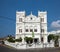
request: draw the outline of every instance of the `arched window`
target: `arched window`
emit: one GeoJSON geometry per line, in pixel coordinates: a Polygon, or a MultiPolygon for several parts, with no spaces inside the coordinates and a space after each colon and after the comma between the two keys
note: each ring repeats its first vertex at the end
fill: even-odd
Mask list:
{"type": "Polygon", "coordinates": [[[33,32],[33,29],[30,29],[30,32],[33,32]]]}
{"type": "Polygon", "coordinates": [[[41,22],[44,22],[44,18],[41,18],[41,22]]]}
{"type": "Polygon", "coordinates": [[[19,33],[22,33],[22,29],[19,29],[19,33]]]}
{"type": "Polygon", "coordinates": [[[41,29],[41,33],[44,33],[44,29],[41,29]]]}
{"type": "Polygon", "coordinates": [[[41,37],[41,42],[43,42],[43,37],[41,37]]]}
{"type": "Polygon", "coordinates": [[[28,32],[28,29],[25,29],[25,32],[28,32]]]}
{"type": "Polygon", "coordinates": [[[37,29],[34,29],[34,32],[37,32],[37,29]]]}
{"type": "Polygon", "coordinates": [[[22,22],[22,18],[19,18],[19,22],[22,22]]]}

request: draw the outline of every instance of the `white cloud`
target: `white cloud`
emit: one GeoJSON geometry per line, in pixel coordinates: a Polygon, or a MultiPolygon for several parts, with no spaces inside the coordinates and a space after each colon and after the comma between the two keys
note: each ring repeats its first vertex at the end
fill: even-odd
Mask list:
{"type": "Polygon", "coordinates": [[[56,20],[58,21],[54,21],[51,23],[51,27],[56,28],[60,28],[60,20],[56,20]]]}

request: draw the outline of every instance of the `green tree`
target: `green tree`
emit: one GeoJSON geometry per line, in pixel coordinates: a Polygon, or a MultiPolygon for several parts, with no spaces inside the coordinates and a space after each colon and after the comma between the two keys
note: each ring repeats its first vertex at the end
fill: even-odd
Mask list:
{"type": "Polygon", "coordinates": [[[11,35],[6,36],[9,37],[9,38],[13,36],[11,35]]]}
{"type": "Polygon", "coordinates": [[[28,44],[29,44],[33,43],[33,38],[31,37],[25,37],[24,39],[27,43],[28,44]]]}
{"type": "Polygon", "coordinates": [[[48,42],[50,42],[50,40],[54,40],[55,37],[54,34],[49,34],[48,38],[48,42]]]}
{"type": "Polygon", "coordinates": [[[57,34],[55,37],[55,47],[58,47],[59,45],[59,41],[58,43],[59,36],[57,34]]]}
{"type": "Polygon", "coordinates": [[[24,40],[26,41],[28,38],[29,37],[25,37],[24,40]]]}

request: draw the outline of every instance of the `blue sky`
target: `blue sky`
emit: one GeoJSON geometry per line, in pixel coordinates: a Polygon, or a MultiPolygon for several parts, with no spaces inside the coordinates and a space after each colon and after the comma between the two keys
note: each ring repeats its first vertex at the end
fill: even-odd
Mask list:
{"type": "Polygon", "coordinates": [[[15,20],[16,16],[16,12],[17,10],[20,11],[24,11],[25,10],[26,11],[26,15],[29,15],[31,11],[33,11],[31,12],[35,15],[37,15],[38,11],[38,10],[43,11],[47,11],[47,14],[48,18],[47,16],[48,20],[47,18],[48,24],[48,31],[57,30],[59,30],[60,28],[60,0],[0,0],[0,37],[2,37],[12,34],[10,35],[15,35],[15,24],[16,26],[15,22],[16,18],[15,20]]]}

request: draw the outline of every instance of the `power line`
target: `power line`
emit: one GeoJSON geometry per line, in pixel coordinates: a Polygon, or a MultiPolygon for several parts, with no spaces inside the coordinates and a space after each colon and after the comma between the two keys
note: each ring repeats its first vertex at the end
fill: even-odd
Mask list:
{"type": "Polygon", "coordinates": [[[9,18],[4,16],[0,16],[0,18],[7,19],[7,20],[16,21],[15,19],[9,18]]]}

